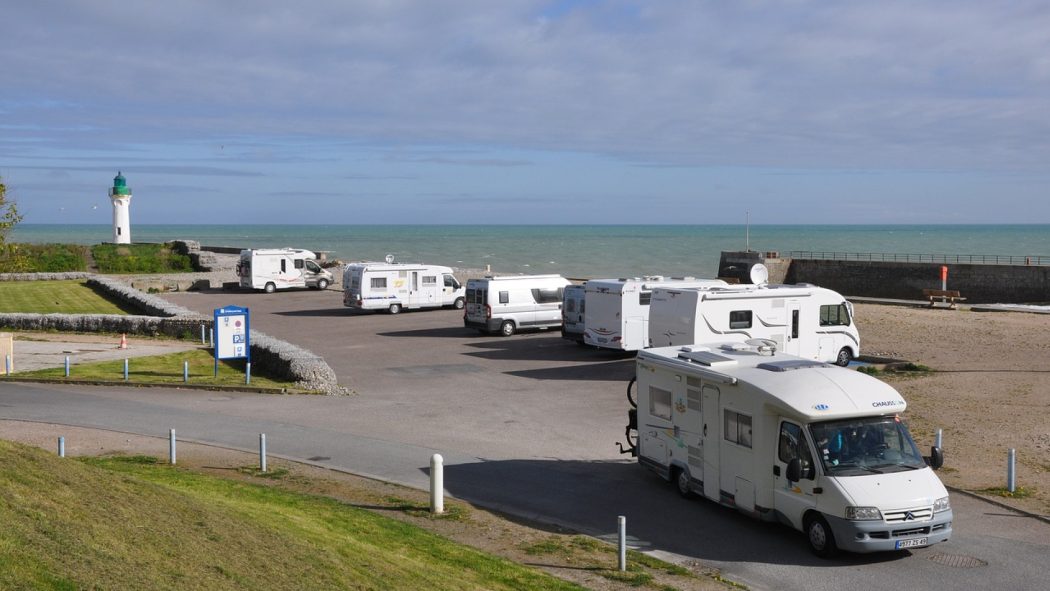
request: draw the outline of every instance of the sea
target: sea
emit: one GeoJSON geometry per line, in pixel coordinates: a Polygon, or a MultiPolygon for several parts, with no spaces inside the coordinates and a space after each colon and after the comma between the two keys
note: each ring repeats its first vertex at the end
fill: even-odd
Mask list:
{"type": "MultiPolygon", "coordinates": [[[[788,257],[791,252],[846,253],[1050,257],[1050,224],[996,225],[420,225],[180,225],[138,224],[131,227],[134,242],[161,242],[173,240],[197,240],[204,246],[251,248],[293,247],[325,252],[327,258],[345,261],[380,261],[391,254],[397,262],[419,262],[504,273],[555,273],[572,278],[636,277],[646,275],[716,277],[720,252],[751,250],[779,253],[788,257]]],[[[20,223],[12,229],[8,242],[93,244],[112,241],[111,225],[30,224],[20,223]]]]}

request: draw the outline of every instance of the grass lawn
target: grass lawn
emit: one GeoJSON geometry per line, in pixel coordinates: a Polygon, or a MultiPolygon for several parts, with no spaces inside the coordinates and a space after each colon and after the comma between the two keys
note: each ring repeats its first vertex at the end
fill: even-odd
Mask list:
{"type": "MultiPolygon", "coordinates": [[[[183,361],[189,361],[189,384],[219,386],[245,385],[245,360],[234,360],[220,361],[218,377],[214,373],[215,369],[213,353],[206,349],[195,349],[188,351],[155,356],[130,358],[128,382],[135,384],[163,384],[176,386],[183,384],[183,361]]],[[[59,367],[19,373],[16,377],[67,379],[72,382],[79,381],[123,381],[123,360],[79,364],[71,366],[69,378],[65,378],[64,367],[59,367]]],[[[293,382],[272,379],[258,375],[263,368],[254,365],[250,385],[254,387],[284,389],[294,391],[299,389],[293,382]]]]}
{"type": "Polygon", "coordinates": [[[170,244],[113,244],[105,243],[92,246],[91,252],[100,273],[156,273],[187,272],[194,271],[189,256],[174,253],[170,244]]]}
{"type": "Polygon", "coordinates": [[[129,313],[118,305],[104,298],[80,280],[66,281],[20,281],[0,282],[0,312],[90,314],[125,314],[129,313]]]}
{"type": "Polygon", "coordinates": [[[328,589],[441,590],[484,589],[563,590],[580,588],[531,568],[453,542],[420,528],[325,497],[307,495],[273,487],[204,475],[164,464],[146,456],[64,459],[38,449],[0,440],[0,589],[328,589]]]}

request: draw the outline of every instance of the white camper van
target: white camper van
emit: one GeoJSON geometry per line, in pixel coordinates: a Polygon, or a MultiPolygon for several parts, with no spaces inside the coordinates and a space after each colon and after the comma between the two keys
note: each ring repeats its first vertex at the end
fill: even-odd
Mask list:
{"type": "Polygon", "coordinates": [[[562,337],[580,344],[584,343],[585,288],[585,284],[572,284],[565,287],[563,293],[562,316],[562,337]]]}
{"type": "Polygon", "coordinates": [[[838,548],[860,553],[922,547],[949,540],[953,517],[946,489],[932,470],[943,464],[943,452],[935,446],[924,459],[900,416],[907,404],[893,387],[863,373],[776,352],[773,342],[757,339],[747,343],[684,347],[666,347],[639,351],[636,361],[637,407],[629,411],[628,441],[641,464],[673,482],[685,497],[694,493],[763,520],[780,521],[806,533],[813,552],[828,557],[838,548]],[[636,430],[636,446],[630,438],[636,430]]]}
{"type": "Polygon", "coordinates": [[[333,279],[332,274],[317,263],[315,253],[308,250],[287,248],[280,249],[258,249],[242,250],[236,269],[241,288],[261,289],[268,293],[272,293],[278,289],[310,287],[325,290],[333,279]]]}
{"type": "Polygon", "coordinates": [[[693,289],[658,287],[653,290],[649,321],[649,345],[654,347],[757,338],[766,338],[777,342],[778,350],[791,354],[845,366],[860,354],[860,336],[853,319],[852,306],[838,292],[810,285],[737,285],[726,288],[693,289]]]}
{"type": "Polygon", "coordinates": [[[467,283],[464,326],[482,331],[510,336],[520,329],[560,327],[562,321],[561,310],[564,289],[571,283],[561,275],[526,275],[522,276],[490,276],[478,279],[469,279],[467,283]]]}
{"type": "Polygon", "coordinates": [[[658,287],[704,289],[716,287],[729,288],[729,284],[722,280],[698,279],[690,277],[676,277],[649,276],[641,278],[601,279],[586,281],[586,295],[587,307],[584,319],[584,344],[626,351],[635,351],[649,346],[649,320],[652,291],[658,287]]]}
{"type": "Polygon", "coordinates": [[[444,266],[402,263],[361,262],[348,264],[343,271],[343,304],[348,307],[370,310],[386,310],[393,315],[404,309],[451,306],[460,310],[464,304],[464,287],[454,276],[451,268],[444,266]]]}

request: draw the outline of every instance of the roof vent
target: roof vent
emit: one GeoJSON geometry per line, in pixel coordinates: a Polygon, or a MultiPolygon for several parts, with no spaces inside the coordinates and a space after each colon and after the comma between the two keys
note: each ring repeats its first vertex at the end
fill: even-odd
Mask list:
{"type": "Polygon", "coordinates": [[[745,340],[745,344],[748,345],[761,355],[767,354],[771,356],[775,355],[777,349],[777,345],[776,341],[770,339],[756,338],[745,340]]]}
{"type": "Polygon", "coordinates": [[[689,362],[696,363],[710,367],[715,367],[732,365],[736,365],[737,361],[728,357],[723,356],[705,349],[696,351],[684,351],[679,353],[678,357],[689,362]]]}

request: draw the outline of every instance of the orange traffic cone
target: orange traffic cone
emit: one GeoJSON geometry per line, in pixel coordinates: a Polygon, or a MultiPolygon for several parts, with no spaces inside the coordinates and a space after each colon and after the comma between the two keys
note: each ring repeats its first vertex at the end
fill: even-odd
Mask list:
{"type": "Polygon", "coordinates": [[[127,349],[128,347],[127,339],[126,337],[126,333],[122,334],[119,345],[118,344],[118,349],[127,349]]]}

